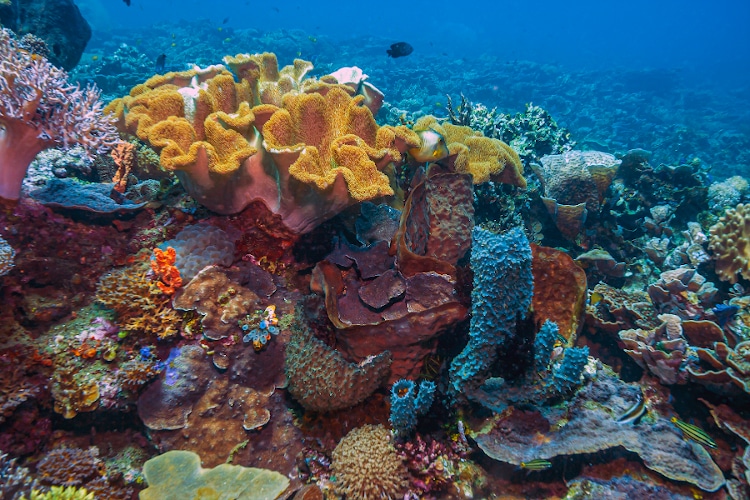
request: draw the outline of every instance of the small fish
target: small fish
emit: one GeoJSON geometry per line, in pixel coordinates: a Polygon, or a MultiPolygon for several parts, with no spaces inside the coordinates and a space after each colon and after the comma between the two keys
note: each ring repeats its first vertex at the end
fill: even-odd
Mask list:
{"type": "Polygon", "coordinates": [[[713,449],[717,448],[716,442],[703,430],[699,427],[681,420],[675,417],[671,417],[669,421],[682,431],[684,437],[692,440],[698,443],[713,449]]]}
{"type": "Polygon", "coordinates": [[[318,41],[316,37],[312,36],[309,36],[308,38],[312,43],[316,43],[318,41]]]}
{"type": "Polygon", "coordinates": [[[718,325],[723,328],[726,324],[739,310],[739,306],[735,305],[717,304],[712,310],[717,319],[718,325]]]}
{"type": "Polygon", "coordinates": [[[637,422],[638,419],[645,414],[646,410],[646,406],[645,401],[641,393],[639,392],[636,402],[627,410],[621,415],[617,419],[618,424],[628,424],[637,422]]]}
{"type": "Polygon", "coordinates": [[[222,32],[223,30],[223,26],[222,28],[221,26],[217,28],[217,31],[222,32]]]}
{"type": "Polygon", "coordinates": [[[222,22],[222,24],[227,24],[228,20],[229,22],[229,17],[225,17],[222,22]]]}
{"type": "Polygon", "coordinates": [[[603,295],[601,293],[597,292],[591,292],[589,298],[590,303],[591,305],[595,305],[603,299],[603,295]]]}
{"type": "Polygon", "coordinates": [[[127,7],[128,5],[128,8],[131,4],[131,0],[123,0],[127,7]]]}
{"type": "Polygon", "coordinates": [[[163,53],[158,56],[156,60],[155,67],[156,72],[161,73],[165,71],[166,58],[166,54],[163,53]]]}
{"type": "Polygon", "coordinates": [[[391,45],[389,49],[386,51],[389,57],[396,58],[400,57],[407,56],[413,52],[413,47],[409,43],[405,42],[399,42],[391,45]]]}
{"type": "Polygon", "coordinates": [[[429,162],[436,162],[449,156],[449,151],[444,137],[438,132],[430,128],[430,129],[415,132],[421,138],[421,146],[407,150],[410,156],[420,163],[429,162]]]}
{"type": "Polygon", "coordinates": [[[93,55],[91,58],[92,61],[98,61],[99,57],[98,55],[93,55]]]}
{"type": "Polygon", "coordinates": [[[520,468],[530,471],[537,471],[549,469],[553,465],[550,461],[543,459],[534,459],[528,462],[520,462],[520,468]]]}

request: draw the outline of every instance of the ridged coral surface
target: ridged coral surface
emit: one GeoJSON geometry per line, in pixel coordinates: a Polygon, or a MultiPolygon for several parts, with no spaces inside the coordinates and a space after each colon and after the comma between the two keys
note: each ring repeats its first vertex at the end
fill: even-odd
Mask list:
{"type": "Polygon", "coordinates": [[[381,425],[366,425],[352,431],[341,440],[333,452],[332,471],[336,478],[336,491],[351,500],[377,500],[401,498],[407,486],[406,469],[392,444],[389,431],[381,425]]]}
{"type": "Polygon", "coordinates": [[[739,273],[744,279],[750,279],[750,204],[745,205],[739,204],[736,208],[727,210],[724,216],[715,225],[710,228],[710,240],[709,247],[716,261],[715,270],[720,279],[733,283],[737,282],[739,273]]]}

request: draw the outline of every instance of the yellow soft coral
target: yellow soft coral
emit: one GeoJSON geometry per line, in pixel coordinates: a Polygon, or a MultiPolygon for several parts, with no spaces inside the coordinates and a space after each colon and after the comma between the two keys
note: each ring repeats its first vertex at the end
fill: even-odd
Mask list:
{"type": "Polygon", "coordinates": [[[474,184],[481,184],[490,180],[526,188],[526,181],[522,174],[523,166],[517,153],[507,144],[497,139],[487,137],[469,127],[454,125],[447,123],[439,124],[434,116],[428,115],[418,119],[414,126],[414,130],[424,130],[431,129],[441,134],[447,143],[455,172],[472,174],[474,184]]]}
{"type": "Polygon", "coordinates": [[[713,256],[716,261],[715,271],[721,280],[737,283],[739,273],[745,279],[750,279],[750,204],[739,204],[736,208],[726,210],[725,214],[715,225],[710,228],[710,234],[709,249],[713,252],[713,256]]]}
{"type": "Polygon", "coordinates": [[[316,93],[286,96],[283,108],[273,115],[264,128],[265,145],[268,151],[279,156],[294,153],[298,156],[289,166],[289,175],[302,182],[315,185],[317,189],[324,190],[336,184],[339,177],[343,177],[352,198],[357,201],[393,194],[388,177],[378,169],[377,162],[382,164],[383,160],[401,161],[400,152],[389,147],[389,142],[395,141],[395,134],[384,129],[382,133],[368,108],[362,106],[363,97],[352,98],[345,90],[334,88],[324,96],[316,93]]]}
{"type": "Polygon", "coordinates": [[[305,233],[353,203],[393,194],[388,177],[382,172],[389,164],[403,162],[402,152],[419,144],[417,135],[404,127],[378,127],[362,96],[352,97],[354,89],[328,81],[304,78],[312,67],[311,63],[299,60],[279,71],[275,54],[239,54],[225,59],[239,77],[239,81],[222,65],[156,76],[132,89],[130,95],[113,102],[107,109],[117,117],[120,129],[136,135],[160,152],[162,166],[174,172],[190,195],[209,209],[222,214],[238,213],[255,201],[261,201],[293,234],[305,233]]]}

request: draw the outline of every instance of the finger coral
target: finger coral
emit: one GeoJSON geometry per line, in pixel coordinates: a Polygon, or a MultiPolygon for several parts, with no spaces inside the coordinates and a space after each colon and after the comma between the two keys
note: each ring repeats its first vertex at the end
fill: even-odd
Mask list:
{"type": "Polygon", "coordinates": [[[19,199],[22,183],[29,165],[39,152],[51,147],[60,146],[67,148],[75,144],[81,144],[92,152],[104,152],[118,140],[116,131],[110,120],[102,112],[103,106],[99,99],[100,93],[95,87],[88,87],[83,90],[69,83],[65,72],[52,65],[44,58],[22,50],[7,29],[0,29],[0,197],[12,200],[19,199]]]}
{"type": "Polygon", "coordinates": [[[361,500],[374,500],[402,498],[407,486],[407,472],[403,461],[397,454],[387,429],[381,425],[366,425],[352,431],[341,440],[334,450],[332,456],[332,471],[336,478],[336,492],[349,498],[361,500]]]}
{"type": "Polygon", "coordinates": [[[163,294],[156,284],[146,277],[146,267],[140,263],[136,265],[115,270],[102,276],[98,286],[96,296],[98,301],[116,312],[118,322],[124,330],[143,333],[162,339],[176,335],[179,330],[181,319],[177,312],[171,307],[169,296],[163,294]]]}
{"type": "Polygon", "coordinates": [[[715,270],[720,279],[736,284],[739,274],[745,279],[750,279],[750,204],[739,204],[736,208],[728,209],[723,217],[715,225],[710,228],[710,238],[709,247],[716,261],[715,270]]]}

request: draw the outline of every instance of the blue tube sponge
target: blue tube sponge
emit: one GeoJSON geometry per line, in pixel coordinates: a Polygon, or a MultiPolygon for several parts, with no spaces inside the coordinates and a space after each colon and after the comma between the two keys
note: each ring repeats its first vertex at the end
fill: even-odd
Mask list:
{"type": "Polygon", "coordinates": [[[393,429],[397,436],[403,437],[409,434],[417,426],[417,417],[427,412],[433,403],[435,388],[435,384],[430,381],[422,381],[417,392],[415,384],[412,380],[402,379],[393,384],[391,392],[391,406],[390,421],[393,429]]]}
{"type": "Polygon", "coordinates": [[[534,342],[534,352],[535,366],[537,373],[545,372],[549,367],[552,352],[559,333],[559,328],[557,324],[549,320],[546,320],[536,335],[534,342]]]}
{"type": "Polygon", "coordinates": [[[481,375],[487,371],[495,360],[498,349],[514,331],[517,319],[525,316],[530,306],[533,293],[532,254],[529,241],[521,229],[515,228],[498,235],[478,227],[473,230],[473,240],[471,256],[471,266],[474,272],[469,340],[467,346],[453,361],[450,368],[451,388],[455,396],[465,392],[468,385],[477,385],[481,375]]]}
{"type": "Polygon", "coordinates": [[[564,357],[561,363],[554,369],[553,376],[554,384],[556,389],[561,392],[569,391],[579,384],[580,376],[588,361],[589,349],[586,345],[585,347],[573,347],[565,349],[564,357]]]}

